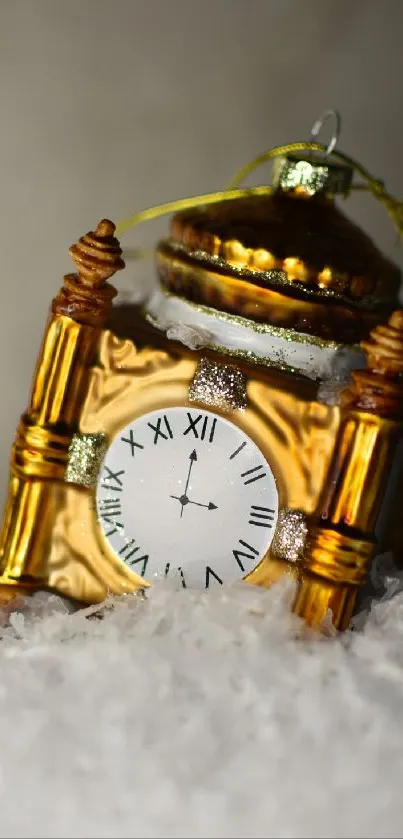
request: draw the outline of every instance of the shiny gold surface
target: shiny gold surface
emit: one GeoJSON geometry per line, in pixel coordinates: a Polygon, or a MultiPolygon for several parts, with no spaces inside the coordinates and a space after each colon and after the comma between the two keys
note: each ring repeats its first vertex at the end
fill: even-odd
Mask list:
{"type": "MultiPolygon", "coordinates": [[[[18,585],[28,589],[50,585],[52,579],[51,558],[55,544],[59,546],[59,560],[62,565],[61,580],[70,580],[64,588],[73,598],[74,553],[61,545],[54,527],[61,510],[65,508],[69,488],[61,482],[65,476],[71,440],[77,430],[83,400],[102,325],[111,307],[111,301],[116,292],[105,281],[124,265],[119,244],[113,237],[115,226],[104,218],[93,233],[88,234],[70,250],[79,268],[78,274],[65,276],[63,287],[53,302],[35,372],[29,407],[20,422],[11,456],[11,472],[0,542],[0,585],[18,591],[18,585]]],[[[88,576],[86,562],[81,570],[83,576],[88,576]]],[[[95,581],[91,587],[97,592],[95,581]]],[[[86,592],[85,585],[80,586],[86,592]]]]}
{"type": "MultiPolygon", "coordinates": [[[[247,406],[244,411],[230,414],[231,421],[243,429],[258,445],[269,461],[278,485],[281,506],[295,506],[309,515],[316,507],[332,451],[333,440],[338,424],[338,409],[301,399],[261,379],[257,370],[249,368],[247,378],[247,406]]],[[[197,357],[194,353],[187,357],[179,358],[146,346],[136,348],[132,342],[119,340],[111,333],[105,332],[100,341],[99,366],[93,369],[79,428],[84,432],[96,426],[111,438],[119,429],[138,416],[156,408],[190,404],[189,393],[197,367],[197,357]]],[[[260,585],[270,584],[275,569],[269,554],[249,579],[260,585]]],[[[102,549],[109,556],[113,556],[97,525],[94,532],[102,549]]]]}
{"type": "MultiPolygon", "coordinates": [[[[193,351],[168,340],[139,317],[132,339],[104,326],[114,292],[105,281],[123,265],[112,222],[103,219],[96,231],[82,238],[72,251],[80,273],[66,276],[64,286],[54,302],[37,365],[29,408],[20,423],[12,453],[9,490],[0,542],[0,598],[7,599],[7,587],[14,593],[45,586],[81,603],[101,602],[107,595],[135,592],[149,585],[114,554],[97,520],[94,483],[100,463],[99,441],[106,445],[122,427],[148,411],[177,405],[212,404],[212,374],[216,385],[224,369],[221,385],[225,398],[214,406],[218,414],[226,415],[254,441],[270,464],[278,487],[280,511],[288,512],[295,539],[305,541],[306,525],[310,527],[301,560],[302,542],[294,559],[289,532],[285,532],[286,552],[269,552],[246,580],[267,587],[288,573],[298,581],[294,610],[312,625],[321,626],[331,610],[336,628],[346,627],[353,611],[356,590],[365,578],[374,549],[374,528],[403,417],[403,393],[399,376],[403,371],[403,312],[395,312],[387,325],[377,327],[363,343],[369,369],[356,371],[339,408],[316,401],[316,386],[293,376],[241,360],[227,364],[217,352],[193,351]]],[[[279,292],[261,285],[194,266],[189,260],[189,287],[218,300],[221,293],[238,317],[246,311],[256,319],[257,309],[275,324],[278,311],[293,318],[293,327],[316,335],[343,322],[345,335],[350,311],[352,334],[363,328],[353,308],[279,292]]],[[[116,328],[123,312],[115,312],[116,328]]]]}
{"type": "Polygon", "coordinates": [[[375,528],[392,463],[403,428],[403,388],[399,377],[403,371],[403,310],[392,313],[388,324],[372,331],[369,339],[362,343],[368,359],[368,369],[353,372],[352,382],[343,396],[340,425],[335,440],[334,453],[319,505],[319,516],[310,531],[304,555],[300,580],[294,607],[295,611],[312,625],[321,626],[329,611],[333,609],[333,621],[336,628],[344,629],[351,619],[357,588],[364,581],[376,549],[375,528]]]}
{"type": "Polygon", "coordinates": [[[341,300],[330,305],[327,299],[316,296],[295,297],[285,292],[284,287],[272,284],[267,286],[255,284],[248,278],[222,274],[213,263],[204,264],[171,247],[165,242],[160,245],[157,256],[157,268],[161,284],[164,289],[195,303],[213,307],[218,311],[232,314],[269,325],[319,337],[331,341],[353,343],[365,336],[379,320],[379,311],[359,311],[350,307],[341,300]]]}
{"type": "Polygon", "coordinates": [[[294,607],[294,612],[300,616],[310,626],[321,629],[329,622],[338,630],[343,631],[348,628],[355,604],[356,598],[356,588],[348,585],[336,585],[332,582],[327,583],[322,577],[311,577],[307,575],[300,580],[297,598],[294,607]]]}
{"type": "MultiPolygon", "coordinates": [[[[338,408],[310,401],[286,391],[274,378],[264,377],[253,367],[244,365],[243,370],[247,372],[247,408],[241,412],[232,413],[229,419],[248,433],[269,459],[280,489],[281,506],[296,507],[309,514],[315,509],[332,452],[332,446],[339,419],[338,408]]],[[[84,403],[80,423],[80,432],[87,433],[94,430],[105,432],[110,439],[119,429],[138,416],[159,407],[190,404],[189,389],[197,369],[199,353],[189,353],[180,357],[144,344],[137,347],[130,341],[120,340],[107,330],[99,340],[99,364],[91,370],[87,396],[84,403]]]]}
{"type": "MultiPolygon", "coordinates": [[[[50,587],[77,601],[98,602],[110,593],[122,594],[147,585],[115,556],[104,538],[95,513],[94,490],[62,482],[58,470],[57,479],[29,481],[14,476],[11,481],[9,503],[2,544],[3,580],[36,581],[38,585],[50,587]]],[[[188,393],[197,369],[198,357],[196,353],[182,356],[142,344],[136,347],[132,341],[119,339],[108,330],[97,334],[97,354],[89,361],[81,392],[71,391],[69,370],[59,368],[61,382],[77,402],[73,412],[80,416],[79,435],[104,434],[109,440],[123,426],[141,414],[158,407],[191,404],[188,393]]],[[[247,409],[231,411],[231,421],[243,428],[256,442],[269,461],[277,481],[281,507],[298,507],[308,515],[315,509],[332,452],[333,440],[338,424],[338,409],[308,401],[287,391],[273,380],[261,378],[259,370],[249,367],[245,375],[247,399],[247,409]]],[[[269,553],[249,579],[259,585],[268,585],[287,571],[284,564],[271,558],[269,553]]],[[[36,401],[44,419],[37,380],[43,383],[43,401],[47,399],[46,365],[54,353],[54,348],[42,358],[35,387],[36,401]]],[[[63,320],[63,330],[55,330],[52,321],[49,327],[51,334],[64,334],[69,325],[63,320]]],[[[76,346],[76,325],[71,321],[72,345],[76,346]]],[[[64,343],[66,367],[72,358],[64,343]]],[[[58,404],[68,410],[60,392],[58,404]]],[[[88,327],[80,326],[79,331],[84,334],[88,327]]],[[[65,447],[63,455],[65,465],[67,452],[65,447]]]]}
{"type": "Polygon", "coordinates": [[[322,517],[336,525],[356,528],[363,532],[373,532],[380,507],[380,490],[375,471],[382,471],[388,461],[390,445],[394,440],[398,426],[397,422],[355,410],[349,411],[341,426],[339,439],[340,443],[335,454],[332,469],[332,476],[337,483],[337,493],[331,481],[325,488],[322,500],[322,517]],[[373,464],[377,465],[378,469],[374,471],[373,464]]]}
{"type": "Polygon", "coordinates": [[[203,255],[223,262],[220,272],[233,277],[241,269],[254,273],[250,280],[255,286],[271,287],[270,277],[265,276],[266,271],[281,270],[285,275],[285,285],[290,295],[299,296],[306,288],[318,293],[325,290],[333,291],[335,297],[345,298],[352,303],[361,302],[364,309],[377,299],[379,307],[396,299],[400,281],[400,270],[379,251],[369,237],[343,214],[334,201],[322,195],[309,198],[277,191],[270,195],[247,197],[234,202],[219,202],[204,208],[197,208],[179,213],[173,219],[171,230],[171,242],[184,248],[196,263],[203,264],[203,255]]]}
{"type": "Polygon", "coordinates": [[[52,541],[52,525],[57,507],[58,485],[51,483],[64,477],[68,456],[68,450],[80,410],[87,372],[99,333],[93,328],[77,324],[69,318],[54,314],[49,321],[40,353],[32,390],[30,406],[21,421],[12,451],[9,492],[0,540],[0,570],[4,578],[35,577],[40,584],[46,582],[47,575],[46,564],[52,541]]]}
{"type": "Polygon", "coordinates": [[[16,605],[19,606],[23,597],[32,595],[37,589],[37,585],[31,586],[27,583],[22,584],[9,581],[5,584],[0,583],[0,607],[2,610],[3,620],[5,614],[8,611],[14,611],[16,605]]]}

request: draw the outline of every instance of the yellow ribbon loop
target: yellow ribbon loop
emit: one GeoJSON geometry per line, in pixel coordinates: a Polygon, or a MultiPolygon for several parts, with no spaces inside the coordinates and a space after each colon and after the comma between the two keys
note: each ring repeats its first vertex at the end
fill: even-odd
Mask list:
{"type": "MultiPolygon", "coordinates": [[[[119,237],[128,230],[143,222],[150,221],[162,216],[197,207],[204,206],[221,201],[232,201],[240,198],[258,195],[271,195],[272,189],[268,186],[259,186],[247,188],[241,188],[242,182],[253,172],[262,165],[277,157],[297,152],[304,152],[326,154],[327,148],[322,144],[304,141],[278,146],[259,155],[245,165],[235,176],[231,181],[227,189],[213,193],[180,199],[145,209],[119,222],[115,231],[119,237]]],[[[351,190],[368,191],[384,206],[400,235],[403,235],[403,202],[387,192],[381,180],[373,178],[363,166],[347,155],[334,149],[331,156],[351,167],[362,179],[363,183],[353,184],[351,190]]],[[[140,250],[137,258],[141,258],[140,250]]]]}

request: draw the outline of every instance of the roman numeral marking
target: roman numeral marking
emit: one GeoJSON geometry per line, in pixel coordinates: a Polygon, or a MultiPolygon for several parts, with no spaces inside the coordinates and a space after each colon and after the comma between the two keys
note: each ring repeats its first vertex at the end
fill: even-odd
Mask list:
{"type": "Polygon", "coordinates": [[[247,485],[267,476],[262,465],[259,465],[248,470],[241,474],[241,477],[244,478],[248,476],[253,474],[253,476],[244,481],[244,485],[247,485]]]}
{"type": "MultiPolygon", "coordinates": [[[[183,588],[187,588],[186,582],[183,570],[181,567],[176,568],[178,569],[174,569],[174,571],[176,570],[179,574],[181,579],[181,583],[183,588]]],[[[165,568],[164,576],[167,577],[170,572],[170,567],[171,567],[169,562],[167,562],[165,568]]]]}
{"type": "MultiPolygon", "coordinates": [[[[148,563],[149,559],[149,555],[145,555],[131,560],[128,564],[131,566],[137,565],[137,564],[142,562],[143,564],[141,571],[139,571],[136,567],[135,571],[140,575],[138,576],[144,577],[148,563]]],[[[140,549],[139,546],[132,552],[135,553],[140,549]]]]}
{"type": "Polygon", "coordinates": [[[99,503],[100,511],[100,516],[103,521],[111,526],[112,530],[105,532],[105,536],[109,537],[115,534],[119,529],[123,529],[123,523],[115,519],[121,518],[122,514],[121,502],[119,498],[108,498],[106,499],[101,499],[99,503]]]}
{"type": "Polygon", "coordinates": [[[136,540],[133,538],[124,545],[119,551],[119,555],[123,557],[126,562],[128,560],[139,550],[139,546],[135,546],[136,540]]]}
{"type": "Polygon", "coordinates": [[[148,423],[148,425],[154,432],[154,444],[157,444],[159,437],[160,437],[166,440],[169,438],[173,439],[173,434],[167,417],[164,413],[163,417],[159,417],[156,425],[151,424],[153,423],[148,423]],[[161,425],[163,421],[165,426],[165,431],[161,430],[161,425]]]}
{"type": "Polygon", "coordinates": [[[123,485],[123,481],[121,480],[120,476],[125,474],[125,470],[121,470],[114,473],[109,467],[105,465],[104,468],[104,472],[107,474],[104,474],[103,479],[104,483],[101,483],[101,487],[104,489],[122,492],[123,485]]]}
{"type": "Polygon", "coordinates": [[[242,547],[247,549],[247,551],[238,549],[233,549],[233,554],[242,572],[246,571],[240,557],[244,557],[245,559],[252,560],[256,558],[260,553],[252,546],[243,540],[239,538],[239,543],[242,547]]]}
{"type": "Polygon", "coordinates": [[[272,528],[272,523],[274,519],[274,510],[269,508],[252,505],[251,508],[250,514],[249,524],[260,527],[272,528]]]}
{"type": "Polygon", "coordinates": [[[245,440],[235,451],[231,454],[229,459],[232,459],[236,457],[247,444],[245,440]]]}
{"type": "Polygon", "coordinates": [[[206,566],[205,589],[206,587],[206,589],[210,587],[210,580],[212,579],[217,583],[221,585],[224,584],[222,580],[210,566],[206,566]]]}
{"type": "MultiPolygon", "coordinates": [[[[187,412],[187,416],[190,423],[183,433],[183,435],[187,435],[191,430],[193,433],[195,438],[203,440],[205,439],[209,424],[210,417],[200,414],[194,418],[192,417],[191,413],[187,412]],[[200,421],[202,422],[201,426],[199,426],[200,421]]],[[[215,417],[212,421],[208,437],[208,442],[213,443],[217,420],[215,417]]]]}
{"type": "Polygon", "coordinates": [[[126,443],[130,445],[131,449],[131,454],[134,458],[135,451],[135,448],[144,449],[144,446],[138,443],[134,440],[134,435],[132,430],[130,428],[129,434],[129,438],[121,437],[121,441],[126,443]]]}

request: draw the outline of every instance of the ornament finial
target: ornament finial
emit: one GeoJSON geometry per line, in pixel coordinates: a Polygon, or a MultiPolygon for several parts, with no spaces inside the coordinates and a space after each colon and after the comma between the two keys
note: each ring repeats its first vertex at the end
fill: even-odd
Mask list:
{"type": "Polygon", "coordinates": [[[94,232],[90,232],[79,239],[77,243],[71,246],[69,251],[77,267],[80,281],[95,288],[99,287],[119,270],[126,266],[121,256],[122,252],[118,240],[114,237],[115,225],[109,219],[102,219],[94,232]]]}
{"type": "Polygon", "coordinates": [[[102,219],[98,224],[94,232],[89,232],[80,238],[69,250],[79,273],[65,275],[63,287],[53,302],[52,311],[56,314],[67,316],[78,322],[93,326],[102,326],[106,320],[110,311],[113,299],[117,293],[115,288],[106,282],[110,278],[119,270],[124,268],[125,264],[121,256],[122,252],[118,239],[114,237],[115,227],[114,223],[108,219],[102,219]]]}
{"type": "Polygon", "coordinates": [[[108,219],[102,219],[98,224],[95,233],[97,236],[102,237],[113,236],[115,231],[116,227],[114,223],[108,219]]]}
{"type": "Polygon", "coordinates": [[[361,342],[361,346],[367,356],[368,366],[373,373],[390,378],[396,378],[399,374],[403,372],[403,310],[395,310],[391,315],[387,324],[379,325],[371,331],[369,338],[361,342]]]}
{"type": "Polygon", "coordinates": [[[396,310],[390,315],[388,323],[379,325],[372,330],[368,338],[362,341],[360,345],[364,351],[367,359],[367,368],[353,371],[352,376],[353,382],[342,395],[342,403],[358,410],[364,410],[385,419],[394,419],[401,422],[403,418],[403,383],[400,377],[403,372],[403,310],[396,310]]]}

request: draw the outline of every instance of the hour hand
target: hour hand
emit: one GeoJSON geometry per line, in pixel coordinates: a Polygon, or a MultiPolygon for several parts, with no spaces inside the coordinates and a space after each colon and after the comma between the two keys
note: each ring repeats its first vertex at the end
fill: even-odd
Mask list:
{"type": "Polygon", "coordinates": [[[207,510],[212,510],[217,509],[217,505],[210,501],[210,502],[206,504],[197,502],[189,499],[188,503],[196,505],[202,507],[209,509],[207,510]]]}
{"type": "Polygon", "coordinates": [[[213,510],[219,508],[214,503],[210,501],[210,502],[206,504],[197,502],[192,500],[188,498],[188,496],[184,494],[183,496],[170,495],[170,497],[181,502],[182,508],[188,504],[192,504],[198,506],[203,507],[209,510],[213,510]]]}

